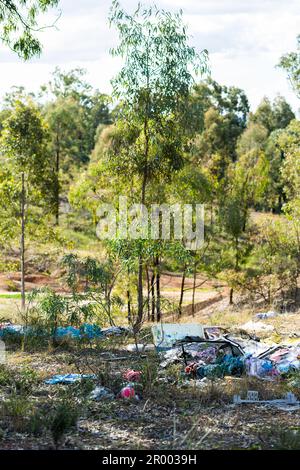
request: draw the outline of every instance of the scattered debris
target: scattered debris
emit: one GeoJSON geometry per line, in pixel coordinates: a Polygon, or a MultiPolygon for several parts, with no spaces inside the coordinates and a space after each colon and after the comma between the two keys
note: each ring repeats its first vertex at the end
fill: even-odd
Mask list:
{"type": "Polygon", "coordinates": [[[138,399],[138,397],[135,392],[135,390],[132,384],[129,384],[123,388],[122,389],[120,392],[120,398],[129,399],[135,398],[138,399]]]}
{"type": "Polygon", "coordinates": [[[101,330],[101,334],[105,336],[120,336],[126,333],[129,333],[131,328],[113,326],[101,330]]]}
{"type": "Polygon", "coordinates": [[[101,386],[97,386],[91,393],[90,395],[90,399],[98,401],[103,400],[111,400],[115,398],[115,396],[112,391],[105,387],[101,386]]]}
{"type": "Polygon", "coordinates": [[[162,324],[152,326],[152,332],[155,345],[158,350],[162,350],[171,348],[176,342],[176,341],[181,340],[188,336],[200,337],[200,338],[204,339],[204,330],[202,324],[178,324],[160,323],[162,324]]]}
{"type": "Polygon", "coordinates": [[[139,382],[141,378],[141,373],[140,371],[128,370],[123,373],[123,377],[126,381],[131,382],[139,382]]]}
{"type": "Polygon", "coordinates": [[[255,315],[255,317],[261,320],[263,320],[276,317],[278,314],[276,312],[272,311],[268,311],[268,312],[259,313],[255,315]]]}
{"type": "Polygon", "coordinates": [[[240,328],[245,331],[247,332],[262,333],[268,333],[274,331],[274,327],[271,325],[267,325],[264,323],[259,321],[257,322],[249,321],[241,326],[240,328]]]}
{"type": "Polygon", "coordinates": [[[45,380],[45,383],[49,385],[62,384],[72,384],[81,380],[86,379],[96,379],[96,375],[92,374],[67,374],[65,375],[54,375],[52,378],[45,380]]]}
{"type": "Polygon", "coordinates": [[[246,399],[241,399],[240,395],[234,395],[233,402],[235,405],[242,404],[260,404],[274,406],[280,409],[287,411],[292,411],[300,409],[300,401],[298,401],[296,397],[292,392],[288,392],[285,397],[286,398],[281,399],[267,400],[259,400],[259,396],[258,391],[248,391],[246,399]]]}
{"type": "MultiPolygon", "coordinates": [[[[173,345],[162,351],[160,346],[158,349],[162,357],[161,368],[163,369],[173,364],[184,363],[185,367],[185,372],[190,378],[201,379],[205,377],[212,378],[223,377],[227,375],[240,376],[244,373],[263,379],[272,380],[280,375],[300,369],[300,345],[292,346],[273,344],[271,346],[248,334],[233,335],[225,334],[214,339],[207,339],[200,336],[193,336],[195,329],[194,325],[184,324],[184,330],[177,329],[172,326],[172,331],[162,325],[163,330],[168,332],[168,343],[173,345]],[[178,330],[181,337],[185,331],[186,336],[178,340],[178,330]]],[[[206,327],[202,327],[197,330],[207,337],[206,327]]],[[[268,326],[260,322],[254,323],[249,321],[250,325],[268,326]]],[[[217,328],[213,335],[221,334],[221,329],[217,328]]],[[[158,340],[156,330],[154,336],[154,341],[158,340]]],[[[160,345],[163,343],[155,343],[160,345]]]]}
{"type": "Polygon", "coordinates": [[[152,344],[145,344],[147,345],[141,344],[130,344],[125,347],[125,349],[126,351],[131,352],[146,352],[155,350],[155,346],[152,344]]]}
{"type": "MultiPolygon", "coordinates": [[[[84,339],[88,339],[90,340],[100,338],[104,338],[110,336],[119,336],[130,331],[129,328],[121,327],[112,327],[101,329],[98,325],[90,324],[85,323],[79,328],[72,326],[61,326],[56,329],[54,336],[59,339],[60,338],[69,338],[77,340],[84,339]]],[[[47,336],[49,333],[45,330],[41,330],[41,328],[27,327],[20,325],[6,324],[0,325],[0,337],[4,337],[6,335],[12,335],[10,334],[21,336],[27,335],[34,336],[47,336]]]]}
{"type": "Polygon", "coordinates": [[[224,335],[227,332],[224,328],[216,326],[206,326],[199,324],[181,324],[161,323],[161,324],[152,326],[152,333],[155,346],[158,350],[163,350],[171,348],[175,343],[188,337],[193,337],[203,339],[211,340],[216,339],[224,335]]]}

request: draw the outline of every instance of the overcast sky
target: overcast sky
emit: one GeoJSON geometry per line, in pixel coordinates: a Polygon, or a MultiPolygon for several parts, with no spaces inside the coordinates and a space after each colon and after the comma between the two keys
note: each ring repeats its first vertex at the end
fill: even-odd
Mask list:
{"type": "MultiPolygon", "coordinates": [[[[300,0],[157,0],[156,5],[169,10],[183,9],[185,22],[189,27],[192,44],[199,50],[208,49],[210,56],[210,64],[213,78],[222,84],[238,86],[246,91],[252,107],[255,108],[264,96],[274,97],[279,93],[287,98],[295,111],[300,108],[300,103],[291,90],[284,73],[275,67],[281,55],[296,48],[296,37],[300,32],[300,0]]],[[[62,15],[57,24],[57,28],[47,29],[41,34],[44,50],[41,58],[24,63],[20,60],[4,46],[0,46],[1,67],[0,80],[0,96],[13,85],[24,85],[30,91],[35,91],[50,78],[50,74],[57,65],[66,70],[79,66],[88,70],[87,77],[91,84],[104,92],[110,92],[110,80],[120,67],[119,59],[112,59],[109,54],[109,49],[117,43],[117,37],[114,31],[109,29],[107,18],[111,0],[60,0],[60,7],[62,15]]],[[[133,11],[137,4],[138,0],[121,0],[121,4],[129,11],[133,11]]],[[[42,18],[45,23],[51,23],[53,15],[42,18]]],[[[154,3],[146,0],[144,4],[154,3]]]]}

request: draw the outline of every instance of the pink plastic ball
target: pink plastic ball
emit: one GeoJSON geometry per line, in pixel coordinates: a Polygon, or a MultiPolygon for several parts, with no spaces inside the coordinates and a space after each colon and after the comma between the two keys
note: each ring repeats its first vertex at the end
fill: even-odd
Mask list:
{"type": "Polygon", "coordinates": [[[127,386],[123,388],[120,393],[121,398],[127,398],[125,399],[134,398],[135,396],[135,392],[133,388],[128,386],[127,386]]]}

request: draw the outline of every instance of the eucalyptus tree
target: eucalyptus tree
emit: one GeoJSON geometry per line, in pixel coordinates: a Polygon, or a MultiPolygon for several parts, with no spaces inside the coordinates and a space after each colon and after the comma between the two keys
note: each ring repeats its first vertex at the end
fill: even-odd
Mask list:
{"type": "Polygon", "coordinates": [[[298,98],[300,98],[300,34],[297,38],[297,51],[288,53],[282,56],[279,63],[279,67],[286,71],[290,82],[298,98]]]}
{"type": "Polygon", "coordinates": [[[45,117],[50,129],[50,149],[53,157],[55,177],[56,181],[54,191],[56,210],[56,224],[59,225],[59,214],[61,194],[68,185],[76,172],[89,161],[91,153],[94,147],[97,130],[100,125],[107,125],[111,123],[110,111],[108,106],[109,100],[107,96],[92,88],[85,80],[85,70],[79,68],[64,72],[60,69],[56,68],[49,83],[41,88],[41,96],[49,100],[44,107],[45,117]]]}
{"type": "Polygon", "coordinates": [[[0,0],[0,34],[1,40],[22,58],[27,60],[35,56],[39,56],[42,50],[42,46],[37,34],[43,27],[39,26],[37,17],[41,14],[46,13],[49,9],[58,5],[59,0],[0,0]]]}
{"type": "Polygon", "coordinates": [[[20,231],[21,290],[22,302],[22,309],[25,309],[25,237],[32,225],[42,226],[47,210],[51,209],[51,187],[53,183],[49,156],[47,149],[48,132],[39,110],[30,99],[23,101],[16,101],[8,117],[4,122],[0,141],[1,173],[5,172],[3,180],[0,176],[0,185],[1,199],[6,206],[1,224],[2,225],[9,220],[11,225],[14,229],[14,235],[20,231]],[[42,208],[43,212],[34,213],[33,207],[42,208]]]}
{"type": "MultiPolygon", "coordinates": [[[[112,52],[113,56],[119,56],[125,60],[119,73],[112,82],[114,95],[120,102],[119,118],[116,125],[122,132],[123,136],[114,142],[108,155],[108,165],[112,173],[118,172],[118,179],[127,180],[127,192],[135,202],[145,204],[150,202],[150,185],[167,180],[184,165],[184,153],[188,135],[184,120],[184,112],[194,80],[194,73],[207,71],[207,51],[202,51],[199,55],[189,43],[189,38],[182,17],[182,12],[173,14],[155,7],[147,8],[139,6],[133,15],[129,15],[121,7],[118,1],[114,0],[110,13],[110,24],[118,29],[120,43],[112,52]],[[136,185],[128,187],[128,175],[134,178],[136,185]]],[[[140,254],[138,272],[138,312],[137,327],[143,320],[143,260],[140,254]]]]}
{"type": "Polygon", "coordinates": [[[198,140],[203,141],[198,150],[199,157],[203,159],[210,159],[212,155],[217,153],[226,157],[229,161],[236,160],[236,144],[239,137],[246,127],[248,114],[250,109],[248,100],[244,91],[240,88],[221,85],[212,79],[208,78],[195,85],[191,97],[189,107],[190,114],[192,118],[191,126],[198,135],[198,140]]]}

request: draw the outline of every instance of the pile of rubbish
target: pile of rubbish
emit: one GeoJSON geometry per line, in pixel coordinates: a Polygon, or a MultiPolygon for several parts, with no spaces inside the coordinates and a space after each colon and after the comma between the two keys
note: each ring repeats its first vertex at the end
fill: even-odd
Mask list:
{"type": "MultiPolygon", "coordinates": [[[[194,325],[185,324],[181,339],[178,331],[182,331],[179,324],[172,346],[170,346],[172,333],[176,329],[174,325],[164,324],[152,328],[161,328],[160,335],[155,331],[153,335],[155,340],[159,337],[160,344],[156,344],[162,359],[160,366],[163,369],[173,364],[183,364],[186,376],[193,379],[214,378],[221,378],[227,375],[240,377],[245,374],[267,380],[271,380],[289,373],[300,370],[300,343],[296,345],[271,345],[263,342],[258,338],[241,332],[237,335],[228,334],[220,328],[214,328],[213,337],[209,337],[206,327],[202,326],[202,335],[194,336],[195,330],[194,325]],[[168,339],[168,347],[159,348],[164,342],[164,334],[168,339]]],[[[196,332],[200,332],[198,324],[196,332]]]]}
{"type": "MultiPolygon", "coordinates": [[[[124,383],[122,388],[116,396],[113,391],[103,386],[96,386],[90,395],[90,399],[98,401],[107,399],[111,400],[117,398],[128,399],[132,399],[139,400],[140,397],[136,390],[139,386],[141,379],[142,374],[140,371],[130,370],[126,370],[123,374],[124,383]]],[[[83,380],[97,380],[97,376],[94,374],[65,374],[63,375],[55,375],[45,381],[45,384],[50,385],[55,385],[60,384],[67,385],[74,384],[83,380]]]]}
{"type": "MultiPolygon", "coordinates": [[[[69,338],[77,340],[83,339],[87,339],[91,340],[99,338],[103,338],[111,336],[119,336],[129,332],[129,328],[113,326],[106,328],[100,328],[98,325],[85,323],[79,328],[71,326],[58,327],[52,336],[58,339],[61,338],[69,338]]],[[[4,338],[10,336],[20,337],[27,336],[31,336],[40,337],[47,336],[50,334],[44,329],[38,328],[30,326],[16,325],[9,323],[0,324],[0,338],[4,338]]]]}

